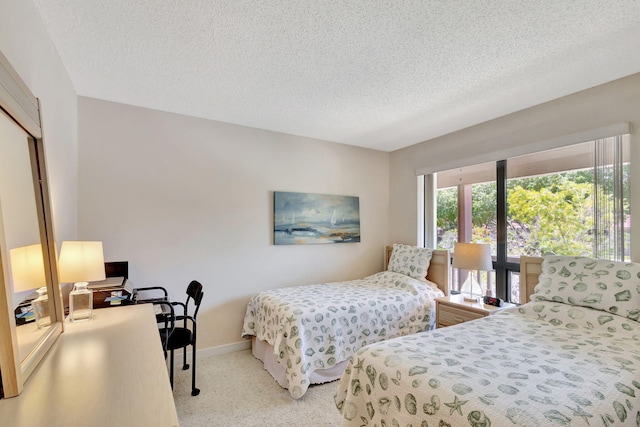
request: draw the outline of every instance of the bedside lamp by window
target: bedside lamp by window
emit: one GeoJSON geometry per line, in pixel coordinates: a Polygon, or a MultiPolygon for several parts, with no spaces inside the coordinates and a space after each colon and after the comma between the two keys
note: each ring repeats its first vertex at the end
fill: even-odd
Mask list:
{"type": "Polygon", "coordinates": [[[31,305],[38,329],[49,326],[51,322],[47,291],[42,248],[41,244],[37,244],[15,248],[10,250],[10,261],[11,267],[13,288],[14,292],[20,292],[38,288],[38,297],[31,302],[31,305]]]}
{"type": "MultiPolygon", "coordinates": [[[[462,243],[456,243],[454,248],[453,263],[454,268],[476,271],[489,271],[493,270],[491,256],[491,250],[490,245],[486,244],[462,243]]],[[[471,271],[467,278],[459,290],[468,289],[468,295],[465,294],[464,299],[467,301],[477,301],[479,296],[482,296],[482,287],[475,278],[475,275],[471,271]],[[474,288],[477,288],[479,292],[478,297],[474,295],[474,288]]]]}
{"type": "Polygon", "coordinates": [[[88,282],[102,280],[106,279],[102,242],[98,241],[63,241],[61,248],[59,263],[60,281],[69,283],[75,282],[73,291],[69,294],[69,319],[73,322],[83,320],[88,320],[92,318],[93,300],[93,293],[87,288],[88,282]]]}

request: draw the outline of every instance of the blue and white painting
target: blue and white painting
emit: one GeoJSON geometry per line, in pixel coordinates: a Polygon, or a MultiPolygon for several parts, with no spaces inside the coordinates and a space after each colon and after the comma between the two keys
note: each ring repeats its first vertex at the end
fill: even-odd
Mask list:
{"type": "Polygon", "coordinates": [[[274,244],[279,245],[345,243],[360,242],[360,229],[359,198],[352,196],[329,195],[305,193],[285,192],[274,192],[274,244]]]}

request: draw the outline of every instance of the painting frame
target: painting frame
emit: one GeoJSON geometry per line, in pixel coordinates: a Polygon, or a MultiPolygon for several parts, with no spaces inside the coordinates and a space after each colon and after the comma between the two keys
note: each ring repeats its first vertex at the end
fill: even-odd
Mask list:
{"type": "Polygon", "coordinates": [[[360,205],[358,196],[331,195],[326,194],[274,191],[273,227],[274,237],[274,245],[301,245],[347,243],[357,243],[361,242],[360,229],[360,205]]]}

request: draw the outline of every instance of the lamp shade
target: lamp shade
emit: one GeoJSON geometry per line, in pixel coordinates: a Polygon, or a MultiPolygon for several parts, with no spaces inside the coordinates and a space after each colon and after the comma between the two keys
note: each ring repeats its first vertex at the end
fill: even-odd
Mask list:
{"type": "Polygon", "coordinates": [[[59,259],[59,263],[60,281],[69,283],[74,282],[86,282],[102,280],[106,279],[102,242],[98,241],[63,241],[59,259]]]}
{"type": "Polygon", "coordinates": [[[456,243],[454,247],[453,263],[453,267],[456,268],[468,270],[477,270],[490,271],[493,269],[491,257],[491,247],[487,244],[461,243],[456,243]]]}
{"type": "Polygon", "coordinates": [[[10,259],[13,283],[13,288],[14,292],[18,292],[25,291],[41,287],[46,285],[42,248],[41,243],[33,245],[15,248],[10,250],[10,259]]]}

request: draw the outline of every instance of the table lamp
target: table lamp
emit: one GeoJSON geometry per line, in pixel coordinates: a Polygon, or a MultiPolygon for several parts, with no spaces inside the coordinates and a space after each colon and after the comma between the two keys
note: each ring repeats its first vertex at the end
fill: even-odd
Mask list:
{"type": "MultiPolygon", "coordinates": [[[[453,268],[475,271],[479,270],[484,271],[490,271],[493,269],[491,257],[491,247],[487,244],[461,243],[456,243],[454,247],[453,262],[453,268]]],[[[482,296],[482,287],[478,282],[474,274],[469,274],[466,280],[459,290],[468,289],[469,294],[464,296],[465,301],[478,301],[478,296],[474,296],[474,286],[479,289],[479,296],[482,296]]]]}
{"type": "Polygon", "coordinates": [[[98,241],[63,241],[62,243],[59,262],[60,281],[69,283],[74,282],[74,287],[69,296],[69,320],[73,322],[92,319],[93,297],[91,290],[87,289],[88,282],[103,280],[106,278],[102,242],[98,241]]]}
{"type": "MultiPolygon", "coordinates": [[[[10,250],[10,259],[13,288],[14,292],[21,292],[38,288],[38,297],[31,302],[31,305],[38,329],[49,326],[51,322],[47,291],[42,248],[41,244],[37,244],[15,248],[10,250]]],[[[29,320],[30,315],[26,312],[25,320],[29,320]]]]}

